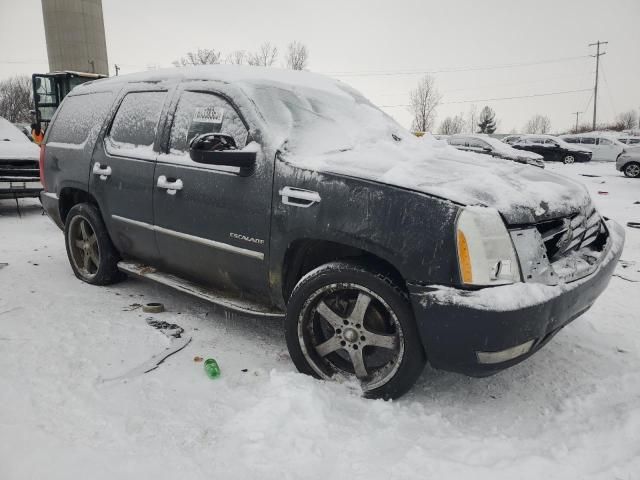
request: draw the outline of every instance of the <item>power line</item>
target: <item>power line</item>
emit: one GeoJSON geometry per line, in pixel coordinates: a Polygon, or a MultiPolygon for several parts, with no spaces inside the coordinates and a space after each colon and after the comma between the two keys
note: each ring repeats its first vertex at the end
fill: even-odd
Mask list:
{"type": "Polygon", "coordinates": [[[588,55],[581,55],[583,56],[566,57],[539,61],[492,65],[488,65],[468,67],[458,67],[434,70],[417,70],[381,71],[364,71],[358,72],[354,71],[332,72],[325,72],[325,74],[337,77],[381,76],[410,75],[418,75],[461,72],[484,70],[489,70],[513,68],[570,61],[591,57],[588,55]]]}
{"type": "MultiPolygon", "coordinates": [[[[591,87],[587,89],[582,89],[572,90],[557,92],[552,92],[519,96],[491,98],[468,100],[445,102],[440,103],[440,105],[469,103],[499,101],[517,99],[539,97],[550,96],[574,93],[582,92],[591,91],[591,87]]],[[[410,104],[397,104],[395,105],[378,105],[379,109],[380,108],[410,107],[410,104]]]]}

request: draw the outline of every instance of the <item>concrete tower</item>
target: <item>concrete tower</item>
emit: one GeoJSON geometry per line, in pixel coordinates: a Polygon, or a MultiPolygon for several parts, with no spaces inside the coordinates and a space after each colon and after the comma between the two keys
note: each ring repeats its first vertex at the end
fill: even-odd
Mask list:
{"type": "Polygon", "coordinates": [[[57,71],[68,70],[109,75],[108,64],[102,6],[101,0],[41,0],[43,13],[48,57],[50,71],[57,71]]]}

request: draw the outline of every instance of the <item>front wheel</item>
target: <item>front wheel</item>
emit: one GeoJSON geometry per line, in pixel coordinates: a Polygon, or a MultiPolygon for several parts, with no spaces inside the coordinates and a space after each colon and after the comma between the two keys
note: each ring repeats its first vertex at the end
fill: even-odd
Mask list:
{"type": "Polygon", "coordinates": [[[73,271],[77,278],[94,285],[106,285],[114,283],[122,277],[117,268],[119,256],[111,241],[99,212],[95,206],[84,203],[73,206],[66,217],[64,233],[67,253],[73,271]]]}
{"type": "Polygon", "coordinates": [[[324,379],[354,378],[359,381],[366,396],[373,398],[397,398],[410,389],[423,370],[426,359],[418,334],[412,310],[407,296],[389,277],[354,263],[342,262],[333,262],[315,269],[303,277],[293,291],[287,308],[286,323],[286,340],[293,361],[300,372],[324,379]]]}
{"type": "Polygon", "coordinates": [[[566,155],[563,159],[563,163],[566,164],[573,164],[575,161],[575,159],[573,155],[566,155]]]}
{"type": "Polygon", "coordinates": [[[628,177],[632,178],[636,178],[640,177],[640,164],[638,163],[632,162],[628,164],[623,168],[623,173],[628,177]]]}

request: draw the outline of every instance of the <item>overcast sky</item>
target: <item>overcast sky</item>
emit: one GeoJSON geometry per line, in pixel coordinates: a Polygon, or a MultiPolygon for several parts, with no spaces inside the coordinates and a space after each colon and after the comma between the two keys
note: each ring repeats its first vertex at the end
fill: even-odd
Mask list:
{"type": "MultiPolygon", "coordinates": [[[[265,39],[277,45],[283,53],[290,40],[302,41],[310,51],[309,70],[338,77],[364,93],[404,125],[411,126],[406,106],[409,93],[421,76],[415,72],[454,70],[435,74],[437,87],[444,96],[438,111],[438,123],[448,115],[468,111],[470,105],[490,105],[497,113],[499,133],[521,128],[530,116],[537,113],[549,115],[554,130],[568,129],[576,120],[572,112],[587,110],[583,118],[590,121],[592,113],[591,91],[506,100],[484,100],[588,89],[593,87],[595,65],[588,44],[600,40],[610,41],[601,60],[601,85],[598,104],[599,120],[612,120],[616,114],[629,109],[640,110],[640,1],[544,0],[525,2],[512,1],[326,0],[313,2],[298,0],[156,0],[152,1],[102,0],[111,74],[114,62],[122,67],[121,73],[143,70],[153,66],[171,66],[171,62],[191,49],[212,48],[226,52],[238,49],[255,50],[265,39]],[[536,62],[536,65],[512,66],[536,62]],[[486,68],[506,65],[510,68],[486,68]]],[[[0,0],[0,77],[48,71],[40,0],[0,0]]]]}

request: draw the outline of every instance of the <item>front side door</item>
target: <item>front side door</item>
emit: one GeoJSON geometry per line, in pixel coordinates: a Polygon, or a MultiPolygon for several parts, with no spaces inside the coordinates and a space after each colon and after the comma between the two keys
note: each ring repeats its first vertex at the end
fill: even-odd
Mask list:
{"type": "Polygon", "coordinates": [[[97,200],[104,220],[115,246],[123,255],[152,263],[157,260],[158,254],[153,227],[153,217],[152,198],[154,190],[154,170],[157,153],[154,147],[161,114],[167,95],[167,91],[132,91],[123,96],[102,143],[98,141],[92,161],[90,180],[90,191],[97,200]]]}
{"type": "Polygon", "coordinates": [[[252,141],[249,126],[228,99],[212,92],[183,90],[178,99],[169,133],[167,151],[159,156],[155,171],[154,190],[154,213],[157,243],[165,269],[213,288],[243,298],[262,299],[267,297],[267,268],[273,173],[273,160],[265,158],[259,145],[253,143],[246,148],[258,151],[256,170],[248,176],[242,176],[237,168],[204,164],[192,161],[189,154],[189,142],[200,133],[223,133],[232,135],[239,151],[252,141]]]}

